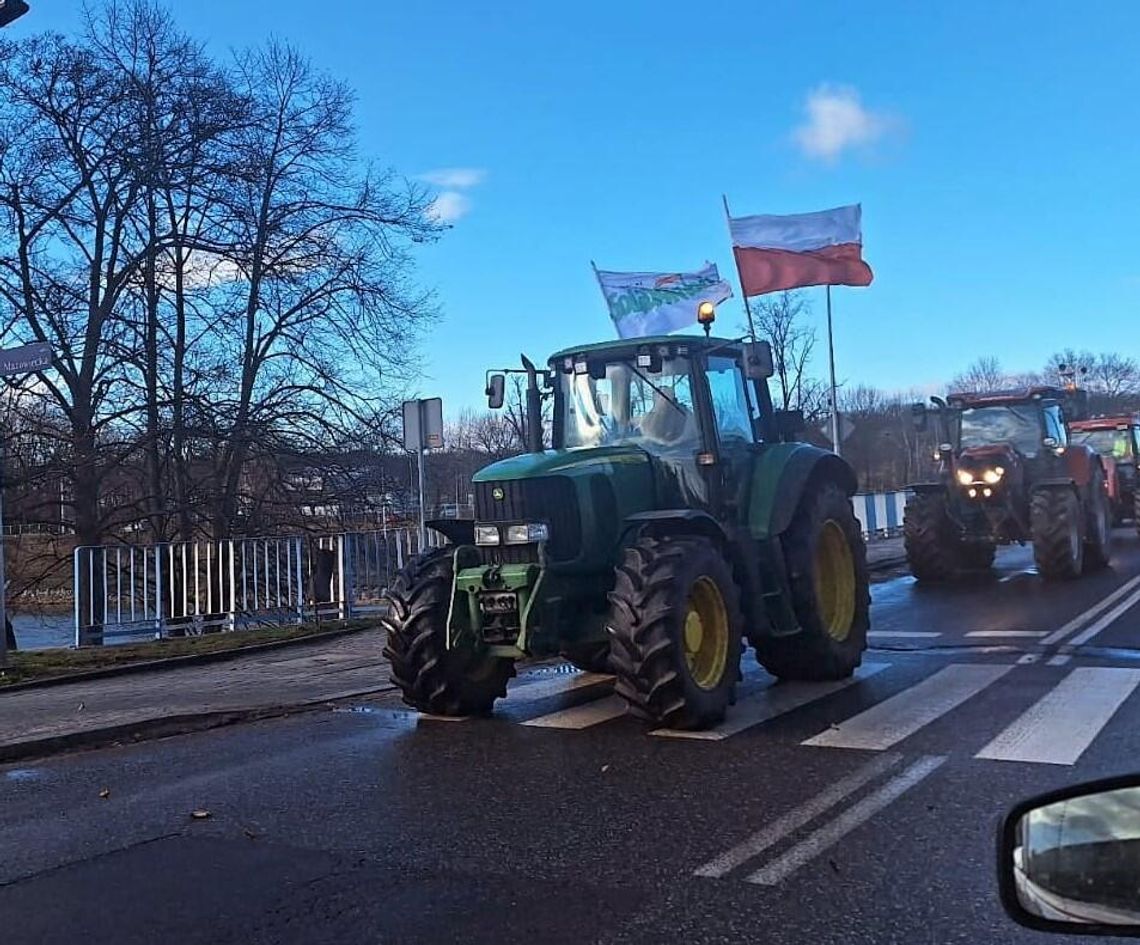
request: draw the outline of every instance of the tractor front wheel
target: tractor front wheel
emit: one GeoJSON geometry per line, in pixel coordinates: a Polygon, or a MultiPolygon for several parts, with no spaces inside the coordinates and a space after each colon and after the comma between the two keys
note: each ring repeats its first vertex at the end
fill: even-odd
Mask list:
{"type": "Polygon", "coordinates": [[[1089,503],[1087,511],[1087,518],[1084,555],[1084,570],[1089,571],[1107,567],[1111,554],[1112,530],[1112,515],[1108,494],[1098,481],[1094,480],[1089,487],[1089,503]]]}
{"type": "Polygon", "coordinates": [[[743,623],[738,590],[730,566],[714,541],[693,536],[669,538],[642,537],[626,550],[622,564],[616,570],[614,590],[610,594],[611,665],[616,677],[615,689],[637,717],[675,729],[702,729],[721,722],[734,698],[742,647],[743,623]]]}
{"type": "Polygon", "coordinates": [[[1033,494],[1030,511],[1034,556],[1039,573],[1045,580],[1066,580],[1078,577],[1082,572],[1084,555],[1084,539],[1081,507],[1076,495],[1070,488],[1060,489],[1041,489],[1033,494]]]}
{"type": "Polygon", "coordinates": [[[959,557],[960,544],[953,530],[953,524],[949,516],[945,496],[941,493],[918,493],[911,498],[904,509],[904,544],[907,560],[913,575],[920,582],[946,581],[954,577],[960,562],[959,557]]]}
{"type": "Polygon", "coordinates": [[[870,595],[866,552],[860,525],[853,512],[849,497],[836,485],[829,483],[803,499],[782,540],[792,594],[792,604],[802,631],[792,636],[763,638],[756,641],[757,657],[766,670],[779,678],[795,680],[834,680],[849,677],[859,665],[868,641],[870,595]]]}
{"type": "Polygon", "coordinates": [[[405,702],[421,712],[446,716],[469,716],[489,713],[496,699],[505,696],[507,682],[515,673],[513,660],[488,656],[469,648],[446,648],[447,623],[453,585],[453,547],[447,546],[414,559],[399,572],[385,596],[389,611],[381,621],[388,634],[384,654],[390,661],[392,682],[400,688],[405,702]]]}

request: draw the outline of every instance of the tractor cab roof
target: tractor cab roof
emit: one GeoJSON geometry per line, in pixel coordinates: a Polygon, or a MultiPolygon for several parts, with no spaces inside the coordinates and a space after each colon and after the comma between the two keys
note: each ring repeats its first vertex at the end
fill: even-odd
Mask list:
{"type": "Polygon", "coordinates": [[[982,392],[953,392],[948,395],[947,401],[951,406],[963,408],[997,405],[1023,404],[1045,399],[1064,400],[1075,392],[1047,385],[1033,385],[1020,388],[982,392]]]}
{"type": "Polygon", "coordinates": [[[643,349],[655,347],[659,348],[664,347],[676,352],[678,348],[688,348],[709,346],[724,350],[735,350],[740,348],[742,343],[738,340],[713,337],[706,340],[703,336],[691,335],[660,335],[600,342],[566,348],[555,353],[549,359],[549,363],[553,365],[568,358],[585,357],[589,359],[602,358],[622,358],[633,357],[643,349]]]}
{"type": "Polygon", "coordinates": [[[1070,427],[1075,431],[1116,430],[1124,430],[1134,426],[1140,426],[1140,416],[1130,415],[1117,415],[1113,416],[1098,416],[1086,420],[1071,422],[1070,427]]]}

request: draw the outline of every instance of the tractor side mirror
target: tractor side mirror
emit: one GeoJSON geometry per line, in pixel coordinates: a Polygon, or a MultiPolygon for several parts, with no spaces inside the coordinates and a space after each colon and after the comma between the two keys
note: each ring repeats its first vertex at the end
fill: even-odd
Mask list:
{"type": "Polygon", "coordinates": [[[490,375],[486,386],[485,393],[488,399],[488,407],[491,409],[499,409],[503,407],[505,396],[505,375],[500,373],[490,375]]]}
{"type": "Polygon", "coordinates": [[[926,431],[928,427],[928,418],[926,406],[922,403],[914,403],[911,408],[912,424],[915,431],[921,433],[926,431]]]}
{"type": "Polygon", "coordinates": [[[747,378],[755,380],[767,380],[775,373],[773,356],[771,346],[767,340],[744,343],[743,347],[744,365],[744,373],[747,378]]]}
{"type": "Polygon", "coordinates": [[[781,439],[790,439],[806,431],[806,423],[802,409],[792,409],[774,411],[774,422],[777,432],[781,439]]]}

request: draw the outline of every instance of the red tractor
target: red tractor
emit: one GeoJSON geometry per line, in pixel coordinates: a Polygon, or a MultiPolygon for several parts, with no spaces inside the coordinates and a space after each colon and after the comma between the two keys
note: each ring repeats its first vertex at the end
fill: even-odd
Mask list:
{"type": "MultiPolygon", "coordinates": [[[[904,515],[904,542],[911,571],[919,581],[946,580],[962,569],[990,568],[997,544],[1032,543],[1038,571],[1046,580],[1069,579],[1106,564],[1110,556],[1111,520],[1105,463],[1090,446],[1071,444],[1066,421],[1083,413],[1084,392],[1036,385],[1018,390],[983,393],[953,393],[944,400],[934,397],[939,473],[937,480],[915,484],[904,515]]],[[[929,423],[925,405],[914,405],[915,427],[924,431],[929,423]]]]}
{"type": "Polygon", "coordinates": [[[1070,424],[1070,438],[1073,443],[1087,445],[1100,454],[1107,470],[1109,493],[1114,520],[1118,524],[1128,517],[1132,518],[1136,528],[1140,533],[1140,492],[1137,488],[1137,482],[1140,477],[1140,416],[1132,415],[1096,417],[1070,424]]]}

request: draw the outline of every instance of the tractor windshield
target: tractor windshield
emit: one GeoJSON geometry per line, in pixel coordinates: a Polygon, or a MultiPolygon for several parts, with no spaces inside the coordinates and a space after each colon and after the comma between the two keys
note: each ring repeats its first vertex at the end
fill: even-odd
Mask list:
{"type": "Polygon", "coordinates": [[[1133,453],[1128,430],[1122,430],[1100,429],[1102,430],[1076,431],[1071,432],[1072,442],[1089,446],[1099,454],[1116,459],[1125,459],[1132,458],[1133,453]]]}
{"type": "Polygon", "coordinates": [[[673,452],[679,450],[695,450],[700,444],[695,416],[689,359],[682,357],[665,358],[658,373],[637,366],[635,359],[610,360],[603,364],[591,364],[588,373],[559,373],[558,395],[561,402],[561,428],[555,442],[563,448],[575,448],[627,444],[639,446],[651,452],[673,452]]]}
{"type": "Polygon", "coordinates": [[[960,415],[960,447],[966,448],[995,445],[1009,445],[1026,457],[1036,456],[1043,436],[1039,412],[1029,405],[991,405],[963,409],[960,415]]]}

